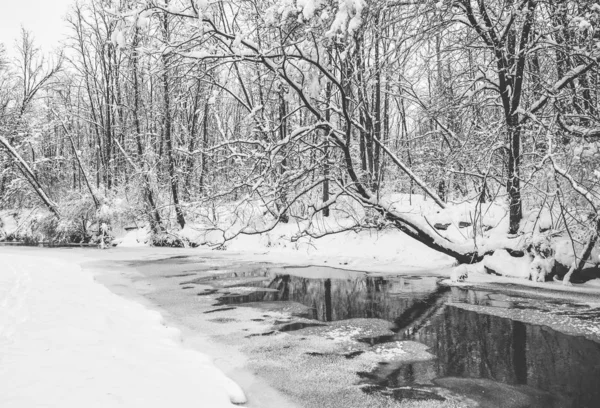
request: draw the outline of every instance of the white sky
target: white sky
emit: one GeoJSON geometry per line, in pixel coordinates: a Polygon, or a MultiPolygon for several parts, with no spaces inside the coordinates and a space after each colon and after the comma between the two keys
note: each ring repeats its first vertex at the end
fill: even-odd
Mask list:
{"type": "Polygon", "coordinates": [[[15,41],[19,36],[21,25],[25,28],[33,33],[35,39],[35,43],[45,51],[50,51],[60,46],[59,41],[63,38],[66,31],[63,18],[75,0],[0,0],[0,43],[3,43],[10,53],[14,47],[15,41]]]}

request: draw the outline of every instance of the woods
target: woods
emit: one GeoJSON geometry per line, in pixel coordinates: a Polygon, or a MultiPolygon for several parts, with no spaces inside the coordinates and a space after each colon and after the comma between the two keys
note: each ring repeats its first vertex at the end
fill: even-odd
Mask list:
{"type": "MultiPolygon", "coordinates": [[[[88,0],[75,2],[65,20],[70,32],[59,54],[43,56],[26,29],[11,55],[9,43],[0,48],[0,209],[43,208],[36,228],[52,238],[75,242],[99,240],[101,229],[148,224],[155,245],[221,245],[241,234],[261,234],[288,222],[298,224],[292,240],[363,229],[396,229],[462,263],[477,263],[499,251],[529,258],[533,266],[551,260],[571,269],[565,279],[598,262],[600,123],[598,114],[600,37],[596,27],[600,18],[600,6],[590,1],[483,0],[401,1],[347,0],[241,0],[225,2],[202,0],[88,0]],[[413,205],[413,195],[433,203],[428,213],[413,205]]],[[[542,280],[558,272],[546,267],[542,280]]]]}

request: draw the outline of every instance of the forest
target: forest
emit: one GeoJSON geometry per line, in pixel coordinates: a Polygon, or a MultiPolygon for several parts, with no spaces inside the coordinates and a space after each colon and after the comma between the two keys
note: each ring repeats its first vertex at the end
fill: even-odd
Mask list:
{"type": "Polygon", "coordinates": [[[600,3],[582,0],[75,0],[64,21],[70,33],[55,53],[42,53],[32,34],[23,28],[18,43],[0,45],[0,225],[0,240],[47,241],[107,245],[118,232],[133,225],[147,228],[151,245],[221,247],[241,235],[257,235],[292,224],[291,242],[358,230],[397,230],[464,265],[460,278],[480,265],[490,273],[508,274],[539,281],[559,279],[566,283],[586,272],[597,273],[600,224],[600,68],[600,3]]]}

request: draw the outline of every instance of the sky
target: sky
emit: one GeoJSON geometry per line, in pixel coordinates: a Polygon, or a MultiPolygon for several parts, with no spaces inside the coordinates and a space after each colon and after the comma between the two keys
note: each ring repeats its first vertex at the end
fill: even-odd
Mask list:
{"type": "Polygon", "coordinates": [[[71,5],[76,0],[0,0],[1,9],[0,16],[0,43],[3,43],[9,51],[13,48],[16,40],[19,36],[21,25],[25,28],[33,33],[37,45],[41,47],[44,51],[50,51],[60,46],[59,41],[63,38],[66,31],[63,17],[68,11],[71,5]]]}

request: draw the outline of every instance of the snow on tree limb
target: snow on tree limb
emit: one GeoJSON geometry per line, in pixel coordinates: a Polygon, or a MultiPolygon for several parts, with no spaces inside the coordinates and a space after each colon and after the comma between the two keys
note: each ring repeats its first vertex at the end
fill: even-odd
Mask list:
{"type": "Polygon", "coordinates": [[[427,195],[431,197],[442,209],[446,208],[446,203],[440,198],[438,194],[434,191],[421,179],[406,165],[384,144],[378,139],[374,138],[375,142],[379,145],[395,164],[406,174],[420,187],[425,191],[427,195]]]}
{"type": "Polygon", "coordinates": [[[591,138],[595,139],[600,137],[600,128],[587,127],[583,126],[571,125],[566,124],[559,114],[557,117],[557,121],[560,126],[569,133],[577,137],[586,139],[591,138]]]}
{"type": "Polygon", "coordinates": [[[535,115],[535,113],[541,109],[561,90],[570,84],[574,80],[588,71],[600,61],[600,57],[595,57],[592,61],[578,66],[566,73],[560,80],[555,83],[553,87],[542,96],[527,109],[527,113],[520,120],[519,124],[524,124],[530,119],[530,115],[535,115]]]}
{"type": "Polygon", "coordinates": [[[568,181],[572,188],[588,201],[589,204],[591,205],[595,212],[597,212],[597,207],[599,198],[594,195],[591,191],[587,189],[574,179],[572,175],[557,165],[554,159],[551,155],[546,156],[551,162],[555,171],[568,181]]]}
{"type": "Polygon", "coordinates": [[[60,218],[60,213],[56,204],[50,199],[37,179],[35,175],[29,166],[21,156],[14,148],[4,136],[0,136],[0,142],[18,164],[19,168],[34,190],[50,211],[58,218],[60,218]]]}

